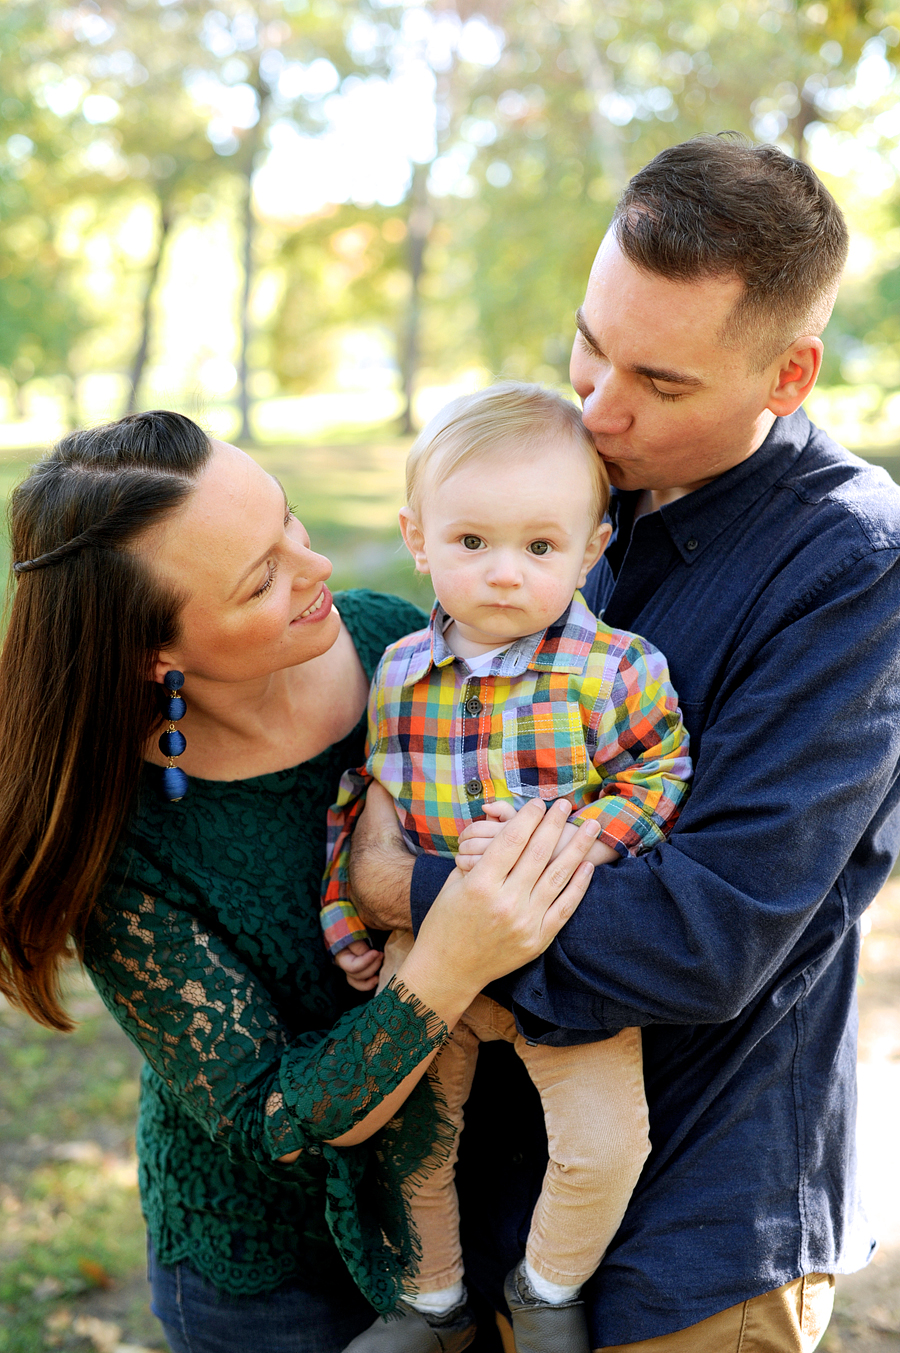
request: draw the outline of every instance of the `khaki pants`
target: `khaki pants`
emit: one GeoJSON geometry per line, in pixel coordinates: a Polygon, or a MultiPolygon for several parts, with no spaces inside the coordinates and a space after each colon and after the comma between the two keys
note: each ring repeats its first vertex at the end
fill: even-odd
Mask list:
{"type": "Polygon", "coordinates": [[[671,1334],[633,1343],[606,1347],[594,1353],[812,1353],[821,1340],[831,1316],[834,1298],[834,1277],[829,1274],[811,1274],[727,1309],[696,1324],[671,1334]]]}
{"type": "MultiPolygon", "coordinates": [[[[640,1029],[625,1029],[611,1039],[571,1048],[531,1046],[517,1032],[512,1015],[497,1003],[480,994],[465,1013],[432,1067],[459,1138],[480,1042],[502,1040],[513,1043],[541,1097],[547,1130],[549,1162],[532,1222],[525,1254],[536,1272],[549,1281],[565,1285],[581,1284],[594,1272],[619,1225],[649,1150],[648,1115],[643,1083],[640,1029]]],[[[421,1240],[423,1257],[415,1285],[420,1293],[448,1288],[463,1277],[458,1206],[454,1183],[455,1145],[450,1159],[419,1187],[411,1203],[412,1218],[421,1240]]],[[[387,943],[381,984],[386,983],[413,945],[410,932],[394,932],[387,943]]]]}

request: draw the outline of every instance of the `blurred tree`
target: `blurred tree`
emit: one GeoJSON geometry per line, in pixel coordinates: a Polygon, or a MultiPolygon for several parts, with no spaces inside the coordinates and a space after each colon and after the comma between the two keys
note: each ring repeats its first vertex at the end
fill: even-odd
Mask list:
{"type": "Polygon", "coordinates": [[[75,399],[74,372],[70,364],[71,348],[90,323],[71,293],[69,282],[70,266],[58,251],[53,222],[54,213],[69,192],[68,129],[65,117],[54,113],[40,97],[41,70],[45,69],[49,50],[44,4],[18,2],[0,8],[0,366],[9,378],[17,412],[22,415],[21,389],[34,376],[64,376],[72,403],[75,399]]]}
{"type": "Polygon", "coordinates": [[[224,169],[207,134],[208,115],[190,95],[190,75],[209,58],[197,28],[200,5],[192,23],[183,6],[123,5],[107,0],[93,0],[88,4],[58,6],[53,27],[60,43],[59,57],[67,81],[81,91],[70,129],[77,144],[81,139],[80,178],[71,188],[92,204],[94,220],[116,201],[146,202],[154,212],[155,232],[134,296],[139,311],[138,336],[130,365],[126,411],[136,409],[141,383],[152,344],[154,304],[166,247],[176,224],[200,194],[214,191],[224,169]]]}
{"type": "Polygon", "coordinates": [[[258,0],[251,6],[243,0],[223,0],[214,7],[195,0],[179,7],[200,17],[199,36],[208,54],[207,74],[194,81],[194,95],[205,99],[214,113],[206,130],[220,156],[230,157],[240,182],[243,283],[240,305],[238,372],[239,439],[253,442],[250,414],[250,356],[252,337],[252,300],[255,273],[262,261],[257,256],[257,215],[254,204],[254,177],[275,135],[288,128],[314,134],[324,129],[321,98],[339,85],[341,78],[356,69],[345,38],[357,8],[346,0],[258,0]]]}
{"type": "Polygon", "coordinates": [[[868,116],[871,94],[859,85],[873,62],[896,95],[896,74],[887,57],[900,36],[886,13],[849,0],[797,5],[796,0],[747,0],[740,6],[710,0],[557,0],[537,6],[526,0],[492,0],[482,8],[500,35],[500,55],[470,86],[467,115],[459,122],[456,154],[469,156],[462,192],[450,193],[439,215],[452,229],[455,249],[468,253],[481,350],[493,370],[565,380],[572,329],[572,312],[623,181],[661,148],[702,132],[734,129],[760,140],[777,141],[792,153],[809,156],[811,139],[837,125],[859,131],[868,116]]]}

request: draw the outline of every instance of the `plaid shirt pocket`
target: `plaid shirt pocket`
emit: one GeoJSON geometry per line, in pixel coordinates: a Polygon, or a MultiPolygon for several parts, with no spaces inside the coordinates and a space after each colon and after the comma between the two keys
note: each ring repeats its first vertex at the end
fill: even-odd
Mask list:
{"type": "Polygon", "coordinates": [[[503,766],[507,786],[511,792],[522,796],[553,800],[569,794],[588,780],[588,761],[580,710],[577,704],[551,701],[503,708],[503,766]]]}

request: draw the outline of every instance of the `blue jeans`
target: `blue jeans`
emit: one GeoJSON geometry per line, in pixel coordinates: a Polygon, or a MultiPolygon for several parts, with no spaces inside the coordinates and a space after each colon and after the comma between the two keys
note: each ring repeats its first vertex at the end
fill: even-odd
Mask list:
{"type": "Polygon", "coordinates": [[[148,1247],[148,1276],[151,1286],[151,1310],[161,1322],[172,1353],[341,1353],[349,1342],[371,1324],[376,1315],[349,1280],[331,1295],[311,1292],[292,1284],[284,1284],[273,1292],[245,1298],[223,1293],[184,1263],[169,1268],[157,1263],[152,1247],[148,1247]]]}

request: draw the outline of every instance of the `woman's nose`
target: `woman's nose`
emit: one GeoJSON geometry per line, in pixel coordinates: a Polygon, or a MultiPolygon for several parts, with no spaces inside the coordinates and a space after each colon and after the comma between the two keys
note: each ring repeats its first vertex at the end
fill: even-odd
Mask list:
{"type": "Polygon", "coordinates": [[[306,547],[300,546],[297,551],[297,559],[295,567],[295,586],[301,588],[315,581],[325,581],[330,577],[333,571],[333,565],[328,558],[306,547]]]}

